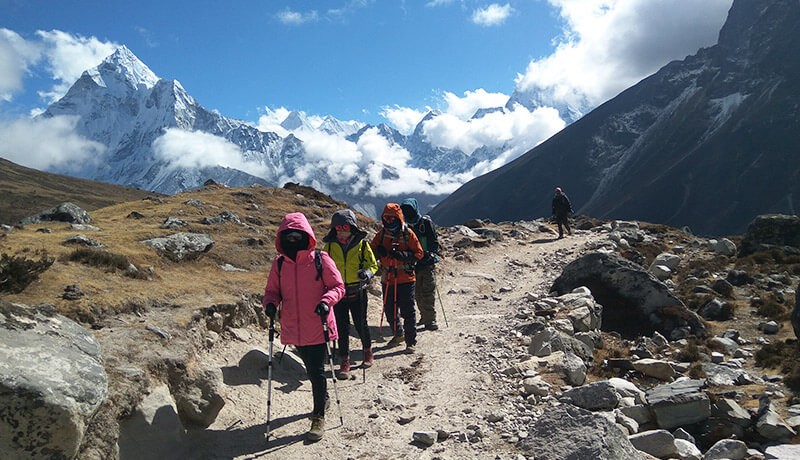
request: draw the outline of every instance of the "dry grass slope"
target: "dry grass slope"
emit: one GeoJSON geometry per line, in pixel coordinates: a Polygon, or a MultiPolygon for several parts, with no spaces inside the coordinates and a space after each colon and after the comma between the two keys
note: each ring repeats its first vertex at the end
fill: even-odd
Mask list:
{"type": "MultiPolygon", "coordinates": [[[[0,238],[0,253],[37,260],[43,257],[55,259],[54,264],[22,292],[5,296],[9,301],[30,304],[50,303],[67,316],[92,324],[115,312],[136,310],[151,305],[178,307],[201,307],[218,303],[234,302],[243,295],[261,292],[269,265],[275,255],[274,238],[278,225],[286,213],[300,211],[307,216],[319,240],[327,233],[330,215],[347,205],[318,192],[303,188],[281,189],[266,187],[232,189],[221,186],[209,186],[201,190],[170,196],[127,201],[90,212],[94,225],[100,228],[99,232],[78,232],[65,223],[50,222],[17,228],[0,238]],[[141,242],[147,239],[167,236],[177,232],[207,233],[215,242],[213,248],[197,260],[174,262],[163,257],[141,242]],[[73,245],[65,245],[64,240],[79,233],[83,234],[103,245],[108,257],[82,253],[73,245]],[[202,218],[216,216],[225,211],[235,214],[242,223],[227,222],[213,225],[201,224],[202,218]],[[76,283],[86,295],[78,300],[64,300],[62,296],[66,287],[76,283]],[[177,217],[188,224],[175,230],[159,228],[168,217],[177,217]],[[133,276],[118,267],[121,259],[131,263],[148,276],[133,276]],[[225,271],[221,268],[225,263],[245,271],[225,271]],[[46,226],[52,233],[39,232],[46,226]]],[[[361,216],[361,224],[370,229],[375,223],[361,216]]]]}

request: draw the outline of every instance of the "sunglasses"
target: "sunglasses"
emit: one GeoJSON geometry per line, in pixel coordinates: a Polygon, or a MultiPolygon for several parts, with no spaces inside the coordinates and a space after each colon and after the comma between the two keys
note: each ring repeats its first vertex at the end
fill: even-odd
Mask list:
{"type": "Polygon", "coordinates": [[[383,219],[384,222],[388,222],[389,223],[394,222],[398,220],[398,218],[394,216],[384,216],[383,219]]]}
{"type": "Polygon", "coordinates": [[[342,225],[337,225],[335,226],[335,230],[338,232],[348,232],[352,229],[351,228],[349,224],[344,224],[342,225]]]}
{"type": "Polygon", "coordinates": [[[287,241],[292,242],[296,242],[300,241],[303,237],[302,233],[297,231],[294,231],[287,233],[284,237],[287,241]]]}

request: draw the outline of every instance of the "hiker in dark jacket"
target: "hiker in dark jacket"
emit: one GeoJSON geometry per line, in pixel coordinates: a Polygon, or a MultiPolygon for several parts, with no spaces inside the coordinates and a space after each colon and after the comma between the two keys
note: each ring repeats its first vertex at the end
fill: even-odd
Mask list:
{"type": "Polygon", "coordinates": [[[371,367],[374,360],[371,343],[371,339],[367,322],[367,310],[368,298],[366,289],[371,279],[378,270],[378,264],[368,243],[365,239],[368,233],[358,227],[355,214],[352,210],[344,209],[336,212],[332,215],[329,233],[323,238],[324,249],[334,261],[345,283],[345,296],[333,307],[339,335],[338,343],[339,347],[340,365],[337,377],[342,380],[349,379],[351,364],[349,353],[349,345],[350,315],[361,340],[363,352],[362,367],[371,367]]]}
{"type": "Polygon", "coordinates": [[[372,239],[371,246],[375,254],[379,257],[382,273],[384,312],[394,334],[393,338],[388,342],[387,347],[393,347],[405,342],[407,353],[414,353],[416,342],[416,317],[414,293],[416,279],[414,269],[418,260],[422,259],[424,252],[415,234],[405,224],[400,206],[396,203],[387,203],[381,216],[383,227],[372,239]]]}
{"type": "Polygon", "coordinates": [[[281,341],[284,345],[295,345],[305,366],[307,375],[312,385],[313,406],[310,431],[306,433],[309,441],[318,441],[323,437],[325,408],[328,397],[324,366],[326,355],[326,340],[336,340],[338,335],[335,321],[329,313],[330,306],[339,302],[345,291],[341,276],[333,260],[324,252],[315,250],[316,240],[313,231],[304,214],[298,212],[285,215],[279,227],[275,245],[278,254],[270,269],[262,302],[267,316],[274,321],[280,309],[281,341]],[[327,324],[328,338],[324,335],[323,321],[327,324]]]}
{"type": "Polygon", "coordinates": [[[571,229],[569,225],[569,216],[573,211],[570,201],[560,187],[556,187],[552,203],[552,214],[558,226],[559,239],[563,238],[563,230],[566,229],[567,233],[571,235],[571,229]]]}
{"type": "Polygon", "coordinates": [[[439,251],[438,237],[432,219],[427,215],[420,215],[418,203],[415,198],[407,198],[401,204],[401,208],[405,221],[414,232],[421,244],[424,252],[423,258],[416,263],[415,268],[416,279],[415,290],[415,299],[420,312],[420,322],[426,330],[437,330],[438,326],[436,321],[435,298],[436,288],[435,265],[439,260],[437,255],[439,251]]]}

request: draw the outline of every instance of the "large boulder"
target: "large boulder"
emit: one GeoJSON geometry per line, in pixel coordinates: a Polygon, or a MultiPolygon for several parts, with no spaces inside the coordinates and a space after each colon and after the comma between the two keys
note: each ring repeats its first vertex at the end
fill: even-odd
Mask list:
{"type": "Polygon", "coordinates": [[[70,202],[66,202],[55,207],[41,212],[35,215],[27,217],[19,222],[24,225],[50,221],[64,222],[76,224],[87,224],[91,222],[91,218],[87,212],[78,206],[70,202]]]}
{"type": "Polygon", "coordinates": [[[800,282],[795,292],[796,301],[794,307],[791,314],[791,324],[796,337],[796,338],[800,339],[800,282]]]}
{"type": "Polygon", "coordinates": [[[39,458],[70,459],[75,457],[81,444],[86,428],[99,408],[108,399],[108,379],[103,367],[99,346],[91,334],[72,320],[55,313],[51,305],[32,307],[0,301],[0,458],[39,458]]]}
{"type": "Polygon", "coordinates": [[[518,443],[518,447],[527,455],[538,460],[577,459],[610,460],[615,459],[644,459],[643,455],[636,449],[618,427],[605,417],[569,404],[564,404],[547,410],[527,427],[529,435],[518,443]]]}
{"type": "Polygon", "coordinates": [[[658,426],[663,429],[670,429],[703,421],[710,417],[710,402],[708,396],[702,389],[704,385],[704,381],[687,379],[654,387],[647,392],[646,398],[656,419],[658,426]]]}
{"type": "Polygon", "coordinates": [[[643,335],[651,335],[657,331],[669,338],[682,338],[689,334],[705,336],[706,329],[701,319],[670,292],[669,288],[642,267],[613,253],[593,252],[577,259],[566,266],[560,276],[554,281],[551,291],[561,295],[565,294],[580,286],[588,287],[596,301],[603,306],[602,329],[608,331],[615,331],[627,337],[637,337],[643,335]]]}
{"type": "Polygon", "coordinates": [[[740,247],[739,256],[745,256],[757,251],[776,247],[793,252],[800,253],[800,217],[791,215],[769,214],[757,216],[749,225],[740,247]]]}
{"type": "Polygon", "coordinates": [[[213,248],[214,242],[210,236],[204,234],[179,232],[162,238],[155,238],[142,241],[161,255],[176,262],[194,259],[213,248]]]}

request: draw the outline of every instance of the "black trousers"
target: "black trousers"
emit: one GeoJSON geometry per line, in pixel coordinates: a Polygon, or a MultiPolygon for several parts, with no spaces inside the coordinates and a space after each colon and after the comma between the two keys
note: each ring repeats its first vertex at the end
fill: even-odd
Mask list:
{"type": "Polygon", "coordinates": [[[350,339],[349,335],[350,327],[350,317],[352,316],[353,323],[361,341],[363,349],[367,349],[371,347],[371,339],[369,329],[367,325],[367,297],[366,292],[362,291],[353,299],[344,298],[334,306],[334,311],[339,338],[338,337],[339,355],[342,357],[349,356],[350,339]]]}
{"type": "Polygon", "coordinates": [[[567,233],[571,235],[571,228],[570,228],[568,215],[556,215],[555,218],[558,227],[559,237],[563,237],[563,232],[562,225],[566,229],[567,233]]]}
{"type": "Polygon", "coordinates": [[[317,416],[324,417],[325,411],[325,402],[327,398],[327,382],[324,369],[326,354],[326,344],[322,344],[297,347],[298,352],[306,368],[307,375],[312,385],[313,405],[312,415],[317,416]]]}
{"type": "Polygon", "coordinates": [[[395,336],[404,335],[406,344],[411,345],[416,345],[416,321],[415,298],[415,282],[404,283],[396,284],[396,295],[395,292],[395,284],[391,283],[383,286],[386,293],[384,300],[384,311],[395,336]],[[399,318],[394,315],[397,310],[399,318]],[[402,323],[399,321],[402,317],[402,323]]]}

